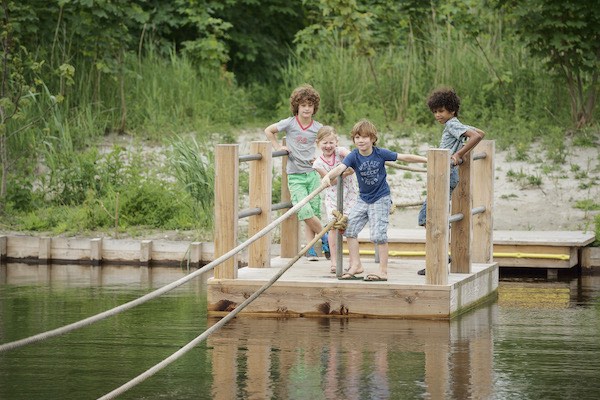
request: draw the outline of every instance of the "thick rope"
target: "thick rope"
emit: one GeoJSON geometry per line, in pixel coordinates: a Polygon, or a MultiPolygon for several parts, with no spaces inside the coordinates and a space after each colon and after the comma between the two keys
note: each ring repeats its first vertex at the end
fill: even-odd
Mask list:
{"type": "Polygon", "coordinates": [[[215,324],[173,354],[123,385],[98,399],[99,400],[105,400],[112,399],[128,390],[152,376],[173,362],[180,358],[213,333],[220,329],[260,295],[271,286],[298,260],[327,232],[328,232],[337,221],[331,221],[328,225],[289,262],[276,273],[273,277],[254,293],[232,311],[215,324]]]}
{"type": "Polygon", "coordinates": [[[156,298],[180,286],[198,276],[213,269],[217,266],[247,247],[252,243],[258,240],[276,227],[284,220],[296,212],[327,187],[322,184],[306,197],[291,208],[289,210],[246,241],[203,267],[180,279],[162,287],[141,297],[111,309],[89,317],[71,324],[22,339],[0,345],[0,353],[6,351],[11,350],[39,341],[64,334],[86,326],[122,312],[156,298]]]}
{"type": "Polygon", "coordinates": [[[348,217],[339,212],[340,211],[336,209],[332,211],[332,213],[336,219],[334,222],[333,229],[335,229],[339,230],[343,232],[347,228],[348,218],[348,217]]]}

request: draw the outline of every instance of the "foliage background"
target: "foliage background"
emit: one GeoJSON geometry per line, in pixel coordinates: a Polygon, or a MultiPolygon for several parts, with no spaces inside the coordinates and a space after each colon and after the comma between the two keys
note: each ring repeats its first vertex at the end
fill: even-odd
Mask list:
{"type": "MultiPolygon", "coordinates": [[[[575,0],[429,0],[176,0],[168,3],[156,0],[2,0],[2,49],[3,65],[0,108],[0,159],[2,166],[0,205],[3,229],[50,230],[56,233],[96,230],[134,231],[146,227],[165,229],[196,229],[201,236],[212,230],[212,148],[215,143],[236,142],[239,130],[261,128],[288,115],[288,95],[295,86],[308,81],[320,91],[322,101],[318,119],[346,132],[358,118],[371,118],[389,138],[406,137],[437,144],[439,132],[424,102],[430,90],[442,85],[453,86],[462,98],[461,117],[471,125],[482,127],[501,148],[513,148],[516,156],[526,157],[531,143],[542,142],[552,162],[564,159],[566,137],[573,138],[576,145],[598,145],[597,102],[600,49],[600,10],[575,0]],[[117,146],[104,150],[100,146],[110,134],[132,137],[133,149],[117,146]],[[169,150],[157,160],[147,159],[141,150],[146,143],[160,144],[169,150]]],[[[590,208],[598,207],[597,200],[591,199],[590,208]]]]}

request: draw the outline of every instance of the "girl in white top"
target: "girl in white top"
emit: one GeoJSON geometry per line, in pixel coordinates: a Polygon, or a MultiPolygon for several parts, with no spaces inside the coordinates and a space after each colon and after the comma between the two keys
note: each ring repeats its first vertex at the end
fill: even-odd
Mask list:
{"type": "MultiPolygon", "coordinates": [[[[334,128],[330,126],[322,126],[317,133],[316,143],[322,153],[313,163],[313,167],[322,177],[338,165],[350,151],[344,147],[338,146],[338,137],[334,128]]],[[[357,182],[352,168],[348,168],[343,174],[343,214],[348,215],[349,211],[355,205],[358,195],[357,182]]],[[[332,181],[332,185],[325,190],[325,198],[324,200],[326,213],[329,221],[334,220],[333,210],[337,210],[337,186],[332,181]]],[[[330,234],[328,239],[329,243],[331,266],[331,273],[336,273],[336,262],[337,230],[332,230],[332,234],[330,234]]]]}

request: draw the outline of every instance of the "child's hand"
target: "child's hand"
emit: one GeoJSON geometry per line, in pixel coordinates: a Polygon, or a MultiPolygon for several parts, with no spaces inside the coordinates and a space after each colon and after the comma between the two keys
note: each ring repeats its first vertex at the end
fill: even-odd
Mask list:
{"type": "Polygon", "coordinates": [[[331,181],[329,177],[330,176],[325,175],[322,179],[321,184],[327,187],[331,186],[331,181]]]}

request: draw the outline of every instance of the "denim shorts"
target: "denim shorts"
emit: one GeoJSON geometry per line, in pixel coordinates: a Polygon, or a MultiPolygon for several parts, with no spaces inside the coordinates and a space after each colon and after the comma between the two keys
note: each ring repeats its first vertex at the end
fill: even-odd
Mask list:
{"type": "Polygon", "coordinates": [[[345,232],[345,236],[349,238],[357,238],[367,222],[369,222],[370,236],[370,240],[376,244],[384,244],[388,242],[387,231],[389,223],[389,218],[391,203],[391,196],[387,195],[379,199],[375,202],[371,204],[366,203],[359,197],[355,205],[351,210],[348,217],[348,223],[345,232]]]}

